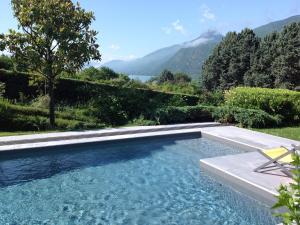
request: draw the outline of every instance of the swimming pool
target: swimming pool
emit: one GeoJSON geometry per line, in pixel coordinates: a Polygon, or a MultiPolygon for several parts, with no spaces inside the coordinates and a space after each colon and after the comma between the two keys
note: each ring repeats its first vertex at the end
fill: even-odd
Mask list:
{"type": "Polygon", "coordinates": [[[199,159],[223,155],[240,153],[240,150],[228,147],[216,142],[193,135],[189,135],[117,142],[102,144],[93,144],[63,147],[41,151],[5,155],[1,154],[0,169],[0,224],[102,224],[106,225],[125,224],[134,224],[145,225],[156,224],[203,225],[272,225],[276,224],[267,207],[215,181],[200,171],[199,164],[199,159]]]}

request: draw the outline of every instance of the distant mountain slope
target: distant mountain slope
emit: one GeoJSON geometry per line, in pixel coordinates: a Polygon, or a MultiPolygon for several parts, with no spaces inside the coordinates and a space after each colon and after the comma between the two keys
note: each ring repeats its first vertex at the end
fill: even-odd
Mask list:
{"type": "Polygon", "coordinates": [[[222,35],[214,31],[208,31],[197,38],[191,41],[176,45],[164,48],[156,51],[136,60],[126,61],[117,60],[111,61],[103,65],[111,68],[118,72],[130,74],[141,75],[158,75],[163,69],[167,68],[175,72],[185,72],[191,75],[198,75],[201,68],[202,63],[207,57],[211,52],[214,46],[222,39],[222,35]]]}
{"type": "Polygon", "coordinates": [[[113,69],[118,72],[127,73],[127,74],[144,75],[153,75],[156,71],[161,65],[172,57],[181,47],[181,45],[176,45],[164,48],[163,48],[138,59],[129,61],[125,61],[117,60],[111,61],[103,65],[113,69]]]}
{"type": "MultiPolygon", "coordinates": [[[[184,72],[195,78],[199,77],[203,63],[211,53],[214,48],[222,39],[222,35],[215,31],[209,31],[204,33],[194,40],[180,44],[160,49],[141,58],[130,61],[114,60],[103,65],[111,68],[118,72],[134,75],[145,75],[154,76],[159,74],[163,69],[168,69],[174,72],[184,72]]],[[[293,22],[300,22],[300,15],[296,16],[293,16],[283,20],[277,21],[259,27],[253,30],[259,37],[263,37],[274,31],[281,31],[285,25],[287,25],[293,22]]]]}
{"type": "Polygon", "coordinates": [[[197,78],[200,74],[202,66],[204,62],[211,53],[216,45],[222,40],[223,36],[215,32],[209,32],[202,35],[202,39],[206,34],[207,38],[206,41],[192,45],[186,45],[186,47],[182,48],[172,57],[165,63],[160,67],[160,70],[167,69],[173,72],[183,72],[189,74],[194,78],[197,78]]]}
{"type": "Polygon", "coordinates": [[[266,35],[275,31],[281,31],[284,27],[285,26],[291,23],[296,22],[300,22],[300,15],[295,15],[297,16],[294,16],[287,18],[286,19],[273,22],[270,23],[259,27],[255,29],[254,30],[257,36],[262,37],[266,36],[266,35]]]}

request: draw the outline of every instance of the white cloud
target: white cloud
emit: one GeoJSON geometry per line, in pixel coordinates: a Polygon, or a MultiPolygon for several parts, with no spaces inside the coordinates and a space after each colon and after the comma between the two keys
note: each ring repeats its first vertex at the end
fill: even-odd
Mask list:
{"type": "Polygon", "coordinates": [[[161,28],[164,33],[169,35],[170,34],[173,32],[177,32],[182,34],[185,35],[186,33],[186,31],[184,27],[181,23],[179,19],[175,20],[177,21],[172,22],[170,26],[161,28]]]}
{"type": "Polygon", "coordinates": [[[109,46],[109,48],[116,51],[120,49],[120,46],[116,44],[113,44],[109,46]]]}
{"type": "Polygon", "coordinates": [[[216,16],[215,15],[211,10],[206,4],[202,4],[201,9],[201,15],[202,17],[200,21],[203,22],[205,22],[207,20],[211,20],[211,21],[216,19],[216,16]]]}
{"type": "Polygon", "coordinates": [[[183,26],[180,22],[180,20],[176,20],[176,21],[172,23],[172,26],[174,30],[183,34],[185,34],[185,30],[183,26]]]}
{"type": "Polygon", "coordinates": [[[128,61],[133,60],[137,58],[137,56],[133,54],[125,55],[118,55],[112,54],[114,55],[108,54],[103,54],[102,57],[102,62],[101,60],[100,64],[103,64],[113,60],[119,60],[128,61]]]}

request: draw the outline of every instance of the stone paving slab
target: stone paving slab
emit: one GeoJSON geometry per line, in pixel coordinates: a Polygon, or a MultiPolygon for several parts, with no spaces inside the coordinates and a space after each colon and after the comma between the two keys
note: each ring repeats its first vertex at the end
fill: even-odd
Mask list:
{"type": "Polygon", "coordinates": [[[263,164],[266,160],[262,155],[256,152],[243,153],[245,154],[232,155],[200,160],[200,167],[207,172],[212,175],[226,183],[232,186],[238,190],[255,198],[268,205],[273,205],[276,201],[275,195],[277,195],[277,190],[280,184],[287,184],[292,181],[287,176],[277,169],[270,170],[263,173],[259,173],[252,171],[257,167],[263,164]]]}
{"type": "Polygon", "coordinates": [[[210,138],[238,146],[250,151],[254,151],[258,149],[268,149],[280,146],[284,146],[288,147],[292,145],[290,144],[300,145],[300,142],[284,138],[258,132],[240,128],[233,126],[220,126],[216,127],[205,127],[201,129],[202,136],[210,138]]]}
{"type": "Polygon", "coordinates": [[[277,190],[280,184],[286,184],[292,181],[289,178],[279,170],[274,169],[263,173],[259,173],[252,171],[257,167],[268,161],[257,150],[269,149],[280,146],[291,147],[291,143],[299,146],[300,142],[288,139],[253,131],[232,126],[221,126],[219,127],[209,127],[200,129],[202,137],[210,138],[233,146],[241,148],[247,151],[247,153],[204,159],[200,160],[200,167],[211,175],[235,188],[240,191],[250,195],[255,198],[271,206],[275,203],[276,199],[274,196],[277,195],[277,190]]]}

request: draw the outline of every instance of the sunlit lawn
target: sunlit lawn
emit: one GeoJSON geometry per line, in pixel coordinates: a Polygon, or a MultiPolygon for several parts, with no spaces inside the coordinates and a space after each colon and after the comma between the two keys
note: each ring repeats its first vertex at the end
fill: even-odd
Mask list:
{"type": "Polygon", "coordinates": [[[289,127],[279,128],[261,129],[254,129],[257,131],[273,135],[282,137],[291,139],[300,141],[300,126],[296,127],[289,127]]]}
{"type": "Polygon", "coordinates": [[[56,132],[58,131],[22,131],[6,132],[1,132],[0,130],[0,136],[4,137],[5,136],[10,136],[25,135],[32,134],[47,133],[51,133],[56,132]]]}

